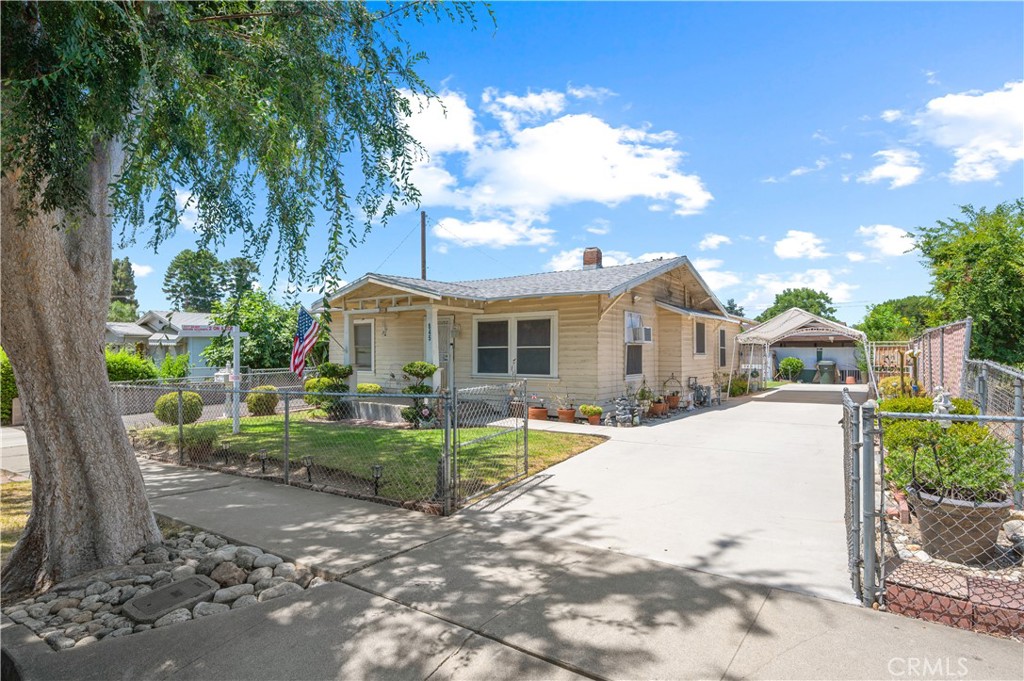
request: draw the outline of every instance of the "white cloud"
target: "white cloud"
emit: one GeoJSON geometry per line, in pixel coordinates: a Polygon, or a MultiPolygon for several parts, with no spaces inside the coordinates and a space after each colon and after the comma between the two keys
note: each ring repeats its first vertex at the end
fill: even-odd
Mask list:
{"type": "Polygon", "coordinates": [[[407,121],[410,133],[431,155],[458,151],[467,152],[472,151],[477,145],[475,114],[466,101],[464,96],[456,92],[446,91],[439,94],[439,99],[428,100],[420,96],[405,92],[405,96],[410,100],[413,114],[407,121]]]}
{"type": "Polygon", "coordinates": [[[857,234],[863,237],[865,243],[877,256],[888,257],[901,256],[913,249],[914,245],[913,239],[907,231],[891,225],[878,224],[858,227],[857,234]]]}
{"type": "Polygon", "coordinates": [[[529,245],[545,245],[553,243],[554,229],[533,227],[531,220],[503,219],[473,220],[466,221],[449,217],[441,220],[433,226],[432,232],[438,238],[464,246],[487,246],[500,249],[511,246],[529,245]]]}
{"type": "Polygon", "coordinates": [[[697,271],[712,290],[715,291],[739,284],[742,280],[740,276],[734,272],[719,270],[724,261],[718,259],[696,258],[690,261],[697,271]]]}
{"type": "Polygon", "coordinates": [[[789,230],[784,238],[776,242],[774,246],[774,252],[780,259],[794,259],[799,258],[820,259],[829,255],[823,247],[824,240],[811,232],[796,230],[789,230]]]}
{"type": "Polygon", "coordinates": [[[865,261],[866,257],[862,252],[852,251],[845,254],[846,258],[851,262],[860,262],[865,261]]]}
{"type": "Polygon", "coordinates": [[[994,179],[1013,164],[1024,159],[1024,80],[1005,84],[1002,89],[985,92],[976,91],[947,95],[930,100],[925,109],[914,118],[913,124],[924,138],[937,146],[950,151],[956,159],[948,177],[954,182],[986,181],[994,179]]]}
{"type": "Polygon", "coordinates": [[[932,70],[924,70],[923,73],[925,76],[928,84],[936,85],[941,84],[937,77],[937,72],[932,70]]]}
{"type": "Polygon", "coordinates": [[[790,171],[789,175],[796,177],[811,173],[820,171],[829,165],[829,160],[826,158],[819,158],[813,166],[800,166],[790,171]]]}
{"type": "Polygon", "coordinates": [[[602,218],[594,219],[591,224],[585,228],[586,232],[597,235],[606,235],[611,231],[610,222],[607,220],[602,218]]]}
{"type": "Polygon", "coordinates": [[[536,122],[542,117],[561,113],[566,107],[566,98],[564,93],[548,90],[544,90],[538,93],[529,92],[525,95],[520,96],[509,93],[499,95],[496,88],[486,88],[482,97],[483,109],[499,120],[503,128],[510,134],[516,132],[523,123],[536,122]]]}
{"type": "MultiPolygon", "coordinates": [[[[643,253],[638,256],[631,256],[628,252],[616,250],[604,250],[602,254],[602,266],[610,267],[639,262],[646,262],[659,259],[669,259],[679,257],[676,252],[651,252],[643,253]]],[[[554,255],[545,265],[545,270],[552,271],[578,270],[582,268],[584,248],[580,247],[575,249],[564,250],[554,255]]]]}
{"type": "MultiPolygon", "coordinates": [[[[462,241],[495,246],[552,244],[554,231],[543,226],[552,208],[584,202],[613,206],[632,200],[645,200],[651,210],[670,210],[681,217],[702,212],[713,198],[699,176],[681,170],[685,154],[677,148],[675,132],[651,130],[650,126],[616,127],[589,113],[565,113],[569,101],[565,93],[547,90],[519,95],[490,88],[483,93],[480,111],[474,112],[463,94],[445,91],[440,101],[423,105],[414,100],[410,127],[430,155],[416,163],[411,179],[421,193],[422,205],[466,210],[470,215],[448,225],[454,233],[472,225],[482,228],[462,241]],[[481,124],[481,111],[494,118],[501,130],[487,130],[481,124]],[[447,117],[441,115],[441,102],[448,111],[447,117]]],[[[569,94],[574,100],[591,99],[612,94],[590,86],[569,87],[569,94]]],[[[594,222],[587,230],[600,235],[606,226],[594,222]]]]}
{"type": "Polygon", "coordinates": [[[897,109],[887,109],[882,112],[880,116],[883,121],[888,122],[894,122],[901,119],[903,116],[903,112],[897,109]]]}
{"type": "Polygon", "coordinates": [[[835,303],[842,303],[851,301],[853,292],[859,285],[837,281],[830,270],[822,269],[809,269],[803,272],[781,274],[773,273],[758,274],[755,279],[756,288],[747,295],[742,304],[750,310],[763,310],[773,303],[776,295],[788,288],[809,288],[827,293],[835,303]]]}
{"type": "Polygon", "coordinates": [[[131,265],[131,269],[135,277],[142,278],[147,276],[152,273],[154,268],[151,266],[132,262],[131,265]]]}
{"type": "Polygon", "coordinates": [[[592,99],[601,102],[610,97],[616,96],[616,93],[607,88],[590,86],[591,85],[575,86],[569,84],[567,88],[568,95],[578,99],[592,99]]]}
{"type": "Polygon", "coordinates": [[[190,230],[194,230],[198,221],[198,212],[197,201],[192,193],[183,189],[177,189],[175,192],[175,200],[178,213],[178,221],[180,225],[190,230]]]}
{"type": "Polygon", "coordinates": [[[814,140],[820,142],[823,144],[832,144],[835,142],[820,130],[818,130],[810,136],[814,140]]]}
{"type": "Polygon", "coordinates": [[[923,173],[923,169],[920,165],[920,157],[917,152],[905,149],[889,149],[876,152],[873,157],[880,158],[883,162],[875,167],[859,176],[856,181],[863,183],[873,183],[886,180],[890,180],[890,189],[911,185],[918,180],[923,173]]]}
{"type": "Polygon", "coordinates": [[[707,233],[699,243],[698,247],[701,251],[708,250],[716,250],[719,246],[732,244],[732,240],[727,236],[714,233],[707,233]]]}

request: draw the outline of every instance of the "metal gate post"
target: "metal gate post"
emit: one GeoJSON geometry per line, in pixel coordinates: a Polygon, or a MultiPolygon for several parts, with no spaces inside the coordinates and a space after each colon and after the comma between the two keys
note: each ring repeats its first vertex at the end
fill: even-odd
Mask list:
{"type": "Polygon", "coordinates": [[[180,387],[177,391],[177,404],[178,438],[178,465],[184,465],[183,427],[183,392],[180,387]]]}
{"type": "MultiPolygon", "coordinates": [[[[852,544],[855,554],[853,562],[855,593],[860,594],[863,582],[860,575],[863,562],[863,554],[861,550],[861,520],[860,492],[861,476],[859,470],[859,456],[863,443],[861,435],[861,422],[862,416],[860,406],[857,411],[848,415],[848,421],[851,427],[850,432],[846,434],[850,440],[849,445],[851,449],[850,458],[850,469],[851,477],[848,482],[851,505],[851,522],[852,544]]],[[[844,410],[849,408],[844,405],[844,410]]]]}
{"type": "MultiPolygon", "coordinates": [[[[1018,420],[1014,425],[1013,464],[1015,489],[1014,493],[1015,507],[1021,510],[1024,499],[1024,492],[1020,489],[1019,485],[1024,475],[1024,423],[1018,420]]],[[[1020,377],[1014,379],[1014,415],[1019,418],[1024,416],[1024,382],[1020,377]]]]}
{"type": "Polygon", "coordinates": [[[524,380],[522,384],[521,402],[523,406],[522,414],[523,422],[523,440],[524,462],[524,474],[528,475],[529,465],[529,447],[528,443],[529,429],[528,422],[529,408],[527,400],[527,382],[524,380]]]}
{"type": "Polygon", "coordinates": [[[286,485],[290,484],[290,393],[285,392],[284,413],[283,450],[284,459],[283,464],[283,472],[284,482],[286,485]]]}
{"type": "Polygon", "coordinates": [[[445,516],[451,515],[453,504],[453,496],[454,492],[453,485],[451,447],[452,437],[451,439],[452,416],[451,410],[452,402],[450,394],[443,398],[444,409],[445,413],[442,457],[444,473],[444,487],[445,491],[443,512],[445,516]]]}
{"type": "Polygon", "coordinates": [[[868,400],[862,407],[862,418],[861,431],[863,443],[861,450],[861,479],[863,520],[861,531],[863,542],[863,563],[864,567],[862,601],[866,605],[870,606],[875,602],[877,595],[876,538],[875,487],[875,462],[874,439],[876,431],[874,423],[877,404],[874,400],[868,400]]]}
{"type": "Polygon", "coordinates": [[[979,411],[981,415],[987,415],[988,399],[988,367],[984,363],[981,368],[981,373],[979,379],[979,411]]]}

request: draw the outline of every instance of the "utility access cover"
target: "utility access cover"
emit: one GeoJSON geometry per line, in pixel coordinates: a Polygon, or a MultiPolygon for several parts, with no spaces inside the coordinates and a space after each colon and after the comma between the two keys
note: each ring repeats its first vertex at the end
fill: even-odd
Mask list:
{"type": "Polygon", "coordinates": [[[210,578],[202,575],[196,575],[131,599],[124,604],[123,612],[139,623],[152,623],[167,613],[180,608],[190,608],[197,603],[208,599],[220,588],[219,584],[210,578]]]}

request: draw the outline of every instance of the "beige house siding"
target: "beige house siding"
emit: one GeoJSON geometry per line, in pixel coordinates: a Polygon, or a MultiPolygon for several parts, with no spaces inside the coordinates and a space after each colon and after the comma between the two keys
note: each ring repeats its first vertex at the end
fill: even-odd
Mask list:
{"type": "MultiPolygon", "coordinates": [[[[664,301],[681,307],[708,308],[710,296],[686,267],[679,267],[614,298],[604,295],[556,296],[481,303],[447,298],[439,301],[398,293],[396,306],[438,304],[438,319],[450,318],[456,332],[450,377],[457,388],[511,381],[511,376],[473,373],[475,320],[505,316],[554,315],[556,359],[554,378],[527,377],[529,394],[543,398],[550,409],[556,407],[555,395],[567,395],[574,405],[594,403],[607,407],[628,388],[635,391],[644,382],[657,393],[678,389],[664,384],[673,375],[682,383],[684,396],[688,377],[696,377],[701,384],[710,384],[717,369],[724,382],[735,359],[734,340],[740,328],[737,322],[704,318],[707,330],[707,353],[698,356],[694,349],[694,316],[660,308],[655,302],[664,301]],[[640,313],[644,325],[652,327],[654,343],[643,344],[643,375],[625,376],[626,345],[624,336],[626,311],[640,313]],[[727,333],[727,366],[718,368],[718,330],[721,326],[727,333]]],[[[374,371],[359,371],[351,383],[372,382],[401,389],[400,370],[405,363],[426,358],[424,331],[428,313],[422,310],[376,313],[358,310],[354,299],[396,295],[395,290],[373,284],[360,289],[347,300],[332,300],[332,313],[330,359],[335,362],[345,361],[341,344],[352,336],[344,332],[343,308],[347,305],[349,323],[365,319],[374,319],[374,371]]]]}

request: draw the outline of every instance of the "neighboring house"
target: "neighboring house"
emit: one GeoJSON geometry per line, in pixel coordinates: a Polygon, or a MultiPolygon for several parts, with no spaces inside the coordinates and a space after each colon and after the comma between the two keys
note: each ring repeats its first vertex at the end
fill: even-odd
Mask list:
{"type": "Polygon", "coordinates": [[[210,370],[201,352],[211,341],[230,328],[214,324],[211,314],[176,311],[149,311],[133,324],[110,322],[106,324],[106,343],[133,347],[139,342],[145,343],[146,353],[159,365],[167,355],[187,354],[194,374],[210,370]]]}
{"type": "Polygon", "coordinates": [[[324,298],[331,317],[330,361],[349,364],[356,370],[351,382],[374,382],[393,389],[402,388],[401,366],[410,361],[425,360],[443,367],[434,380],[437,387],[465,387],[511,381],[514,375],[529,380],[528,391],[546,399],[549,407],[556,395],[568,396],[574,404],[593,403],[607,406],[628,387],[635,390],[644,382],[658,394],[680,389],[685,395],[688,377],[709,385],[717,372],[726,380],[735,356],[733,339],[740,330],[741,320],[726,313],[722,305],[686,257],[603,268],[600,248],[587,248],[580,269],[474,281],[444,282],[369,273],[324,298]]]}
{"type": "Polygon", "coordinates": [[[863,363],[858,356],[858,349],[862,352],[866,337],[863,332],[839,322],[828,320],[800,308],[793,307],[739,335],[742,374],[749,368],[756,367],[770,377],[777,376],[779,363],[787,357],[796,357],[804,363],[804,371],[798,379],[803,382],[820,381],[817,369],[818,363],[823,361],[836,363],[838,381],[844,381],[851,376],[856,383],[866,382],[869,377],[861,374],[860,367],[863,363]]]}
{"type": "Polygon", "coordinates": [[[152,333],[152,330],[134,323],[116,322],[106,322],[105,345],[110,346],[124,348],[135,351],[141,343],[144,350],[152,333]]]}

